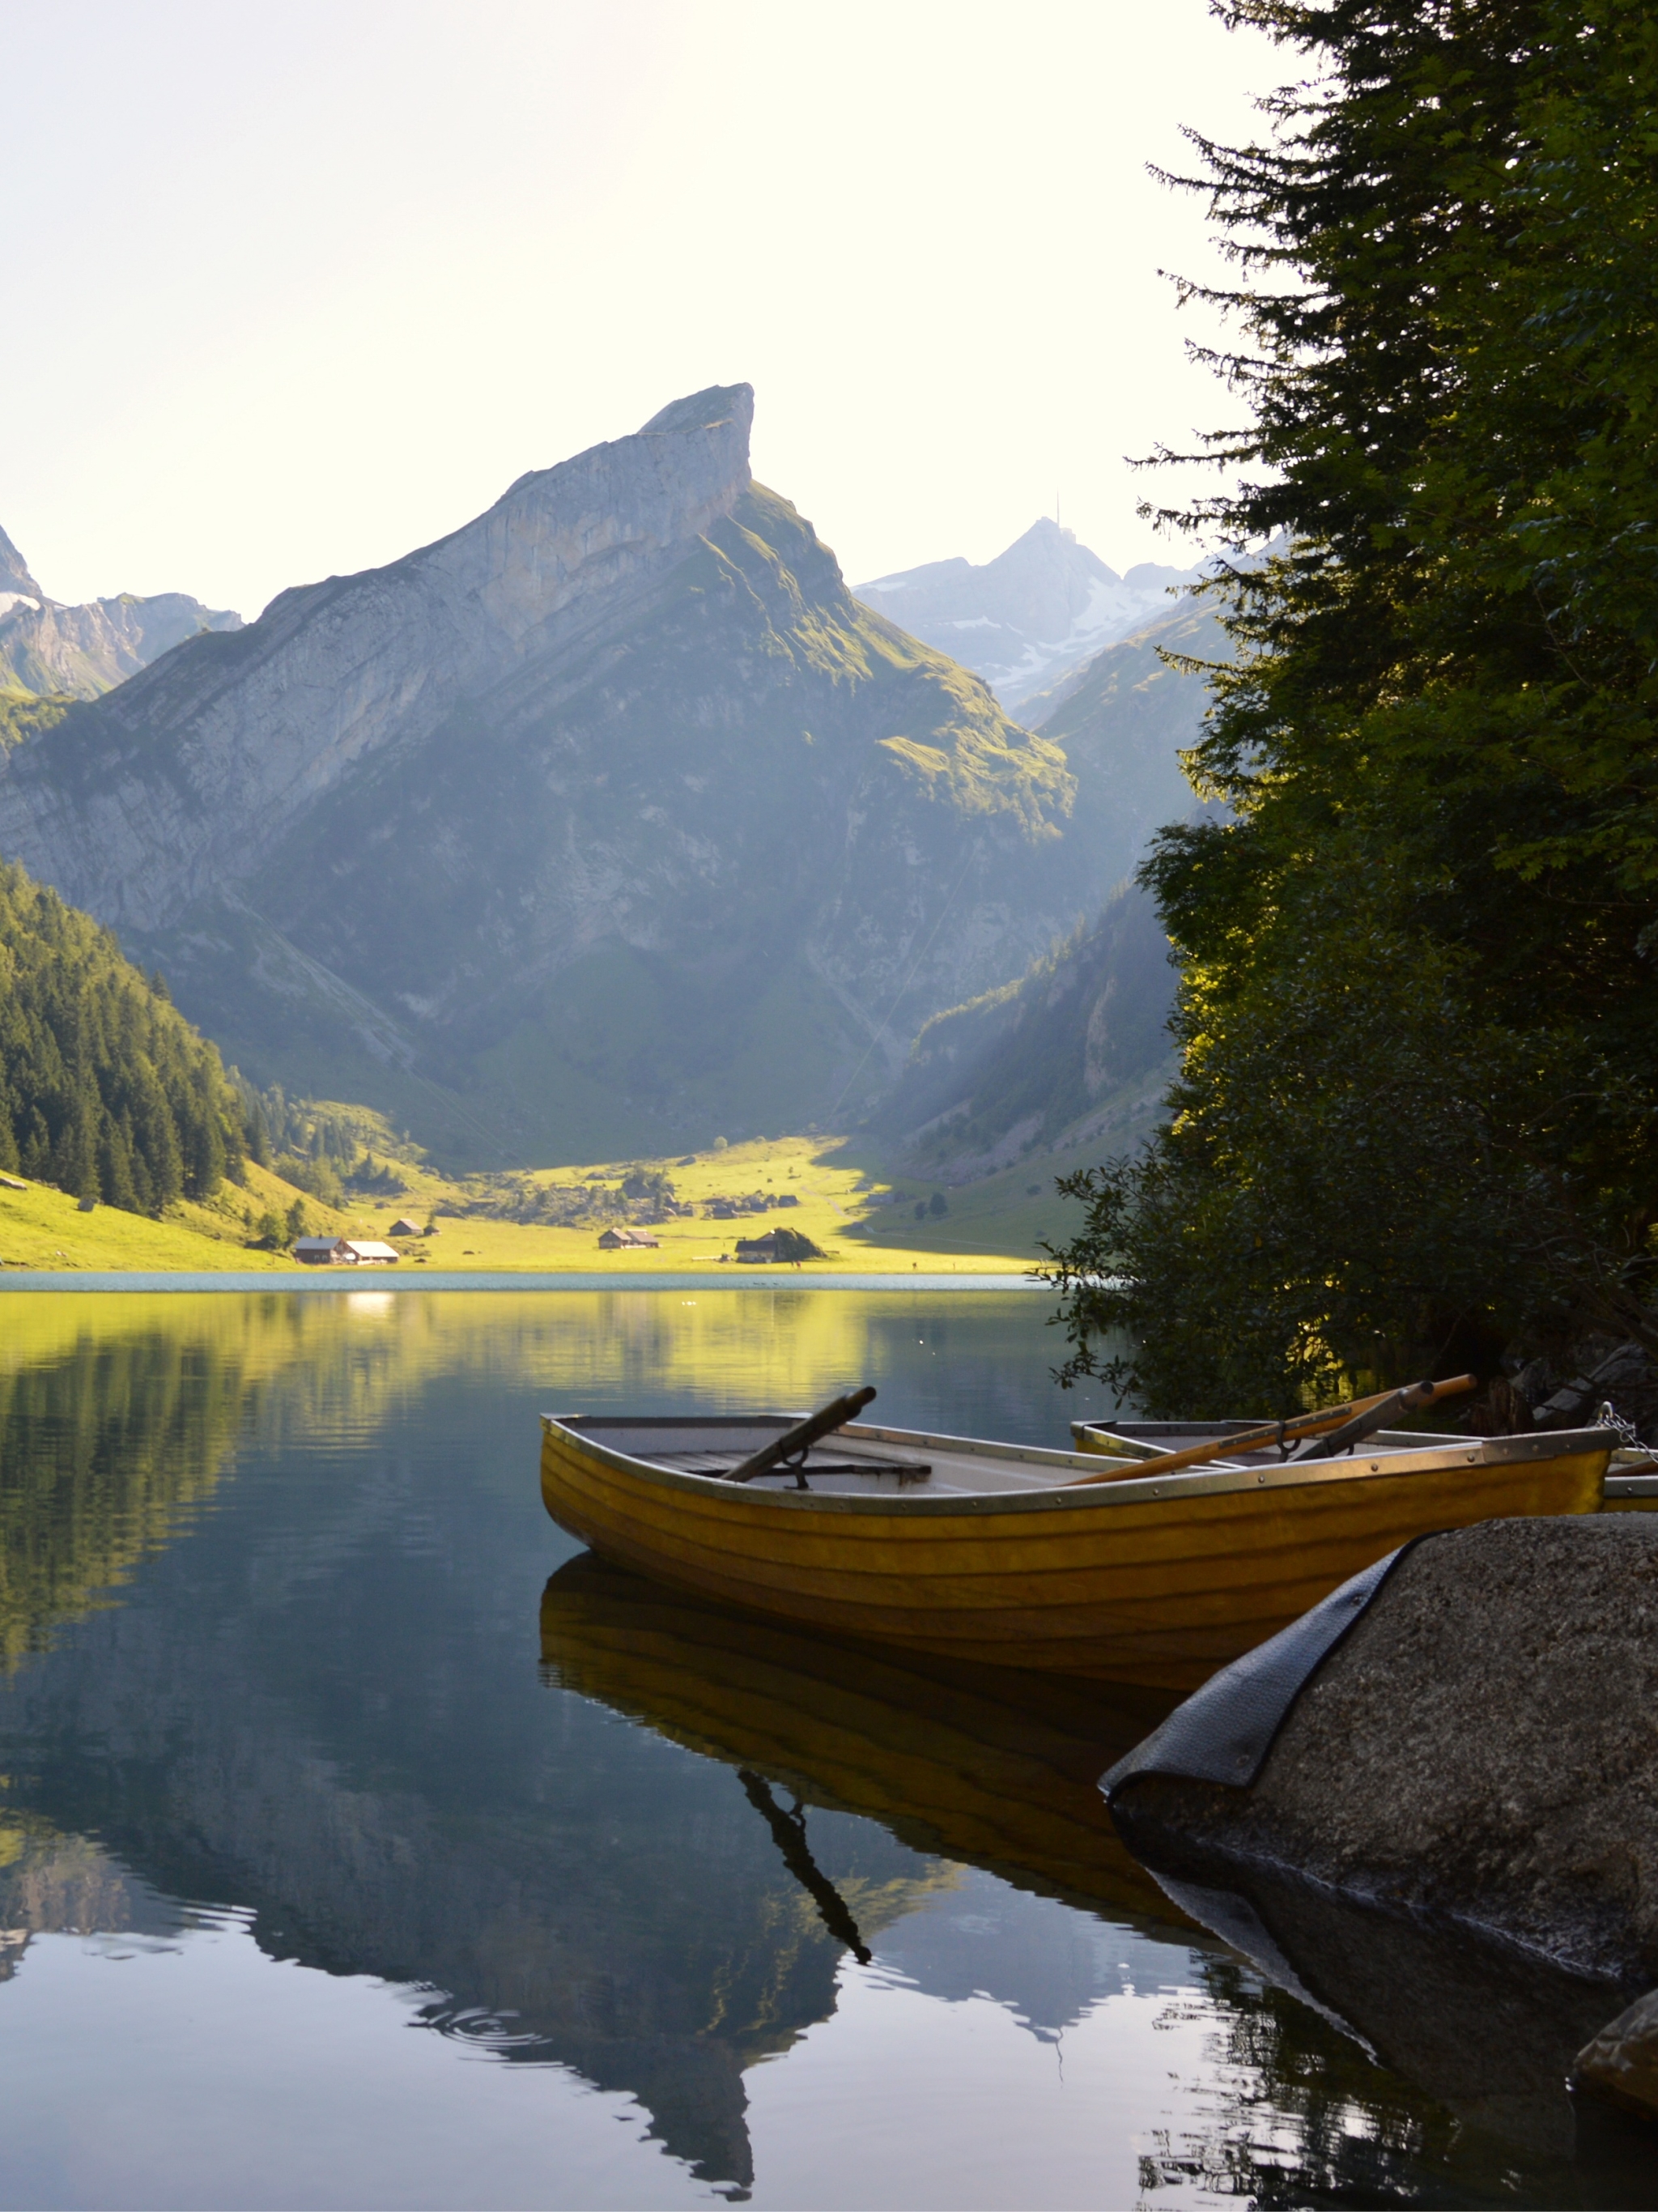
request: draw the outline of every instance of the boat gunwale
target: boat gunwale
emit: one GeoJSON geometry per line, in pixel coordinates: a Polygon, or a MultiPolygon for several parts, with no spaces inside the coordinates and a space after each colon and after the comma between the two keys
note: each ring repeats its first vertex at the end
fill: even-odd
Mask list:
{"type": "MultiPolygon", "coordinates": [[[[1278,1491],[1445,1472],[1446,1446],[1438,1443],[1420,1452],[1390,1451],[1381,1460],[1354,1456],[1252,1468],[1202,1468],[1154,1477],[1121,1476],[1104,1483],[1076,1483],[1012,1492],[958,1492],[936,1497],[793,1490],[751,1491],[723,1477],[680,1472],[618,1450],[581,1424],[592,1420],[621,1427],[783,1426],[795,1416],[653,1416],[543,1414],[544,1439],[554,1434],[612,1471],[697,1496],[780,1506],[788,1511],[950,1518],[1001,1512],[1115,1508],[1260,1490],[1278,1491]]],[[[846,1438],[1035,1464],[1073,1467],[1081,1474],[1098,1473],[1102,1455],[847,1422],[837,1433],[846,1438]]],[[[1602,1449],[1610,1457],[1615,1433],[1598,1426],[1540,1434],[1456,1439],[1455,1449],[1464,1465],[1486,1469],[1576,1457],[1602,1449]]]]}

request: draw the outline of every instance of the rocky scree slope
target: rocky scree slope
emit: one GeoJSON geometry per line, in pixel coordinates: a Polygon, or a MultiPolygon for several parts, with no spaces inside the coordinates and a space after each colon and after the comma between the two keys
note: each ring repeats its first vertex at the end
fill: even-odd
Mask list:
{"type": "Polygon", "coordinates": [[[374,1103],[457,1164],[650,1151],[848,1113],[887,1083],[920,1022],[1018,973],[1108,889],[1111,861],[1071,833],[1077,786],[1060,748],[1009,723],[982,681],[857,604],[811,526],[749,473],[751,391],[744,385],[693,395],[629,436],[520,479],[483,517],[389,567],[287,592],[242,632],[206,635],[11,750],[0,770],[0,848],[165,968],[179,1002],[258,1081],[374,1103]]]}

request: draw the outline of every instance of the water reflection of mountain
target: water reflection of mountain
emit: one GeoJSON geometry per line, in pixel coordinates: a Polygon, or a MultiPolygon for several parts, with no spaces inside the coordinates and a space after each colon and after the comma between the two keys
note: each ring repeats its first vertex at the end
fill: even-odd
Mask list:
{"type": "MultiPolygon", "coordinates": [[[[17,1816],[57,1833],[55,1890],[39,1869],[26,1926],[84,1926],[87,1913],[137,1925],[114,1887],[246,1910],[264,1948],[326,1970],[433,1987],[432,2023],[639,2097],[662,2142],[709,2180],[741,2189],[751,2178],[742,2071],[832,2012],[842,1948],[738,1775],[578,1694],[550,1695],[537,1675],[537,1609],[548,1565],[568,1547],[545,1520],[535,1486],[536,1358],[503,1359],[475,1304],[455,1340],[437,1344],[411,1312],[296,1306],[231,1325],[239,1300],[57,1342],[11,1376],[12,1406],[75,1442],[39,1459],[19,1427],[12,1526],[55,1570],[25,1592],[33,1620],[58,1613],[53,1641],[0,1687],[0,1757],[17,1816]],[[88,1593],[125,1574],[118,1601],[88,1607],[88,1593]],[[214,1494],[180,1541],[179,1511],[214,1494]],[[68,1889],[86,1836],[100,1845],[68,1889]]],[[[924,1843],[814,1805],[805,1818],[811,1862],[870,1941],[957,1878],[924,1843]]]]}
{"type": "Polygon", "coordinates": [[[18,1297],[0,1305],[0,1505],[7,1555],[0,1615],[15,1664],[0,1687],[0,1965],[28,1974],[31,1930],[97,1926],[165,1942],[211,1901],[244,1914],[268,1953],[429,1990],[432,2026],[638,2097],[659,2141],[719,2188],[750,2181],[744,2069],[832,2013],[844,1949],[782,1848],[799,1840],[884,1972],[952,2002],[987,1991],[1041,2036],[1058,2036],[1113,1984],[1198,1971],[1217,2028],[1201,2125],[1145,2139],[1145,2186],[1291,2202],[1649,2202],[1639,2184],[1543,2142],[1516,2148],[1503,2103],[1558,2060],[1548,2041],[1521,2045],[1507,1988],[1441,1989],[1448,1962],[1388,1951],[1377,2008],[1361,1984],[1378,1955],[1335,1925],[1304,1929],[1306,1983],[1365,2033],[1398,2072],[1230,1957],[1157,1937],[1142,1878],[1107,1827],[1092,1779],[1144,1717],[1040,1683],[1033,1711],[1016,1680],[790,1638],[618,1580],[588,1561],[547,1576],[571,1551],[542,1513],[534,1479],[540,1409],[800,1400],[873,1373],[896,1419],[1040,1434],[1048,1353],[1035,1302],[1002,1300],[944,1316],[947,1361],[908,1300],[769,1292],[752,1304],[747,1383],[735,1297],[702,1315],[633,1292],[565,1299],[351,1292],[341,1297],[18,1297]],[[1006,1400],[968,1401],[961,1378],[983,1369],[1006,1400]]]}

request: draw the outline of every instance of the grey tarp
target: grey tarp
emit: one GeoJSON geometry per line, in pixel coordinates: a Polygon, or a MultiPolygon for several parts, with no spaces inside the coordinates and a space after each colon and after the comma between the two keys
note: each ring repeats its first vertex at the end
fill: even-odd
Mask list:
{"type": "Polygon", "coordinates": [[[1296,1698],[1322,1662],[1346,1636],[1400,1560],[1424,1538],[1418,1537],[1361,1571],[1286,1628],[1215,1675],[1188,1698],[1145,1740],[1102,1776],[1100,1785],[1109,1803],[1127,1783],[1141,1775],[1162,1774],[1245,1788],[1254,1782],[1296,1698]]]}

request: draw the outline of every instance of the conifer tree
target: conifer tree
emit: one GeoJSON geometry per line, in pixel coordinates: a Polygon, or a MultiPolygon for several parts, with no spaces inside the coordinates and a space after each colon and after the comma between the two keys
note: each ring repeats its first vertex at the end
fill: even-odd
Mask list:
{"type": "Polygon", "coordinates": [[[1216,702],[1189,772],[1225,812],[1161,836],[1146,872],[1181,960],[1181,1071],[1168,1124],[1146,1157],[1072,1181],[1090,1209],[1085,1231],[1057,1258],[1078,1373],[1098,1368],[1102,1332],[1128,1332],[1114,1371],[1157,1410],[1220,1413],[1288,1405],[1361,1372],[1491,1364],[1504,1349],[1549,1350],[1593,1328],[1658,1340],[1650,1300],[1658,1195],[1658,21],[1634,0],[1238,0],[1228,20],[1263,27],[1311,67],[1265,106],[1271,134],[1240,149],[1198,141],[1199,173],[1238,275],[1222,294],[1241,342],[1215,363],[1252,418],[1207,446],[1236,482],[1176,517],[1268,556],[1236,562],[1217,586],[1239,658],[1212,675],[1216,702]]]}
{"type": "Polygon", "coordinates": [[[0,862],[0,1166],[131,1211],[158,1212],[181,1196],[209,1197],[228,1174],[238,1173],[244,1153],[241,1111],[215,1050],[178,1014],[159,978],[146,978],[124,958],[113,935],[10,866],[0,862]]]}

